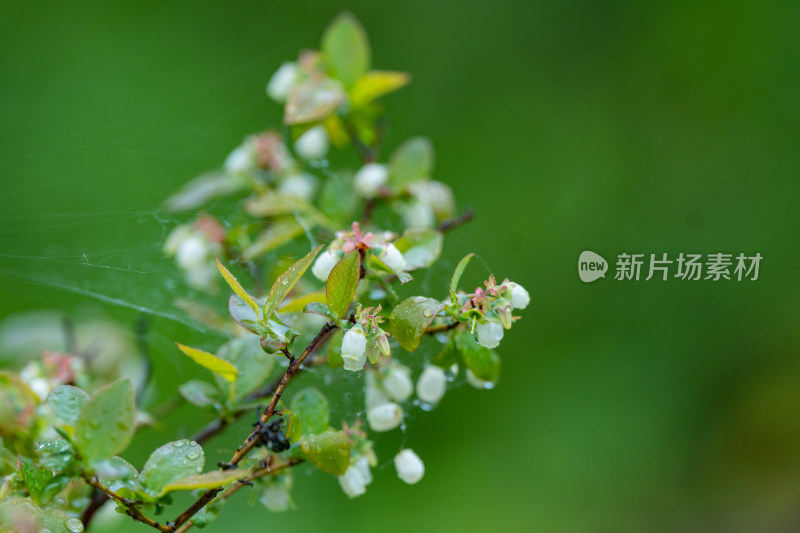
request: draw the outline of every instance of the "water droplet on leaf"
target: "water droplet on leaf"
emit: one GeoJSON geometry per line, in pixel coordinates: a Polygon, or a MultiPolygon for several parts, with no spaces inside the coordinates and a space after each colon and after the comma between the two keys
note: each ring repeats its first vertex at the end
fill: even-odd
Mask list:
{"type": "Polygon", "coordinates": [[[71,532],[76,533],[81,533],[84,529],[82,522],[76,518],[70,518],[65,520],[64,524],[65,528],[71,532]]]}

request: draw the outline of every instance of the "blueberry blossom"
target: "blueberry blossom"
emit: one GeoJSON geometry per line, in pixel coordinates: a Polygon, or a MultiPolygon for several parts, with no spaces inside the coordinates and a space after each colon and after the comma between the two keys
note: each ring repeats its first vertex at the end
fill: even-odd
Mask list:
{"type": "Polygon", "coordinates": [[[404,271],[406,264],[405,260],[401,252],[397,249],[395,245],[391,243],[385,243],[382,247],[379,257],[384,264],[390,269],[395,272],[400,272],[404,271]]]}
{"type": "Polygon", "coordinates": [[[287,62],[282,64],[280,68],[274,73],[267,86],[266,90],[268,95],[277,102],[281,103],[285,101],[296,82],[298,68],[296,63],[292,62],[287,62]]]}
{"type": "Polygon", "coordinates": [[[213,289],[219,276],[214,257],[221,254],[224,250],[222,244],[225,238],[225,229],[212,217],[201,216],[194,224],[177,226],[168,237],[163,249],[167,256],[174,256],[177,264],[184,273],[188,284],[195,288],[209,290],[213,289]]]}
{"type": "Polygon", "coordinates": [[[381,187],[387,183],[388,177],[388,170],[385,165],[374,163],[368,163],[363,166],[356,172],[353,183],[355,191],[360,195],[368,198],[376,195],[381,187]]]}
{"type": "Polygon", "coordinates": [[[367,420],[371,428],[375,431],[382,432],[391,430],[399,426],[403,419],[404,413],[402,407],[395,403],[391,402],[372,407],[367,413],[367,420]]]}
{"type": "Polygon", "coordinates": [[[414,388],[410,375],[410,370],[406,367],[395,363],[386,367],[383,371],[384,373],[381,382],[382,386],[388,397],[397,402],[403,402],[407,400],[413,392],[414,388]]]}
{"type": "Polygon", "coordinates": [[[335,251],[329,249],[319,254],[315,262],[312,267],[312,274],[318,279],[323,282],[326,282],[333,267],[337,264],[340,259],[340,255],[335,251]]]}
{"type": "Polygon", "coordinates": [[[224,163],[224,170],[230,174],[235,174],[249,171],[255,166],[255,147],[249,139],[240,146],[236,148],[229,154],[224,163]]]}
{"type": "Polygon", "coordinates": [[[355,462],[352,462],[343,475],[338,478],[340,486],[347,496],[352,499],[362,495],[366,492],[366,488],[372,481],[372,476],[370,471],[368,459],[363,456],[358,458],[355,462]]]}
{"type": "Polygon", "coordinates": [[[361,370],[366,362],[366,356],[367,340],[359,325],[348,330],[343,336],[341,354],[345,370],[353,371],[357,371],[361,370]]]}
{"type": "Polygon", "coordinates": [[[421,480],[425,472],[424,464],[417,454],[412,449],[403,449],[394,458],[395,467],[399,478],[407,484],[415,484],[421,480]]]}
{"type": "Polygon", "coordinates": [[[303,133],[296,141],[294,145],[295,150],[298,156],[303,159],[309,161],[322,159],[326,156],[329,149],[329,140],[328,135],[324,127],[320,125],[312,128],[303,133]]]}
{"type": "Polygon", "coordinates": [[[416,389],[418,398],[424,402],[435,406],[441,399],[446,392],[447,384],[447,378],[443,369],[434,365],[427,365],[417,381],[416,389]]]}
{"type": "Polygon", "coordinates": [[[312,199],[316,189],[316,179],[312,176],[306,173],[295,173],[286,177],[280,185],[278,191],[283,196],[309,201],[312,199]]]}
{"type": "Polygon", "coordinates": [[[500,323],[492,321],[488,321],[483,324],[479,324],[476,328],[477,339],[478,343],[487,348],[494,348],[498,346],[504,335],[504,331],[503,327],[500,323]]]}
{"type": "Polygon", "coordinates": [[[530,304],[530,296],[527,290],[519,284],[505,280],[503,284],[510,292],[510,296],[511,304],[514,309],[524,309],[530,304]]]}

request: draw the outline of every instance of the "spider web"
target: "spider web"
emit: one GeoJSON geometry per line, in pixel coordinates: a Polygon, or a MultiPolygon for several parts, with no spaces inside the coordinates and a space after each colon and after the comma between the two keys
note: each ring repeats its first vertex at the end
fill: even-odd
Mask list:
{"type": "MultiPolygon", "coordinates": [[[[6,295],[0,319],[14,319],[18,301],[30,309],[56,309],[70,317],[86,306],[125,320],[128,325],[141,318],[153,321],[146,338],[150,353],[159,355],[154,381],[171,383],[170,395],[186,378],[186,362],[174,348],[174,341],[193,336],[200,347],[214,351],[226,338],[175,305],[178,298],[198,301],[226,315],[227,288],[222,283],[218,294],[210,296],[187,287],[180,269],[161,251],[166,237],[175,226],[194,220],[198,213],[167,213],[161,203],[184,183],[201,172],[220,165],[227,153],[247,134],[279,122],[278,110],[262,113],[269,106],[262,92],[238,103],[218,95],[231,85],[245,85],[252,70],[267,74],[278,62],[263,56],[240,65],[211,82],[140,113],[90,129],[55,138],[9,146],[0,153],[5,188],[0,194],[0,274],[6,295]],[[215,105],[219,111],[202,122],[192,116],[194,109],[215,105]],[[58,167],[57,161],[66,161],[65,170],[57,177],[37,175],[36,168],[49,172],[58,167]],[[137,169],[158,173],[158,179],[136,180],[137,169]],[[30,180],[16,178],[18,174],[31,176],[30,180]]],[[[421,294],[444,298],[449,276],[459,258],[471,251],[493,252],[491,242],[472,231],[468,240],[457,233],[448,235],[445,256],[431,269],[414,272],[414,280],[400,292],[406,296],[421,294]]],[[[328,372],[317,369],[305,381],[322,389],[330,401],[333,421],[363,417],[363,375],[346,372],[328,372]]],[[[236,200],[228,199],[213,203],[202,211],[215,215],[226,227],[236,223],[236,200]]],[[[411,367],[415,378],[436,346],[425,345],[414,357],[398,357],[401,362],[411,367]]],[[[419,408],[409,405],[398,450],[404,446],[407,428],[420,414],[419,408]]],[[[325,240],[311,231],[305,235],[310,247],[325,240]]],[[[17,366],[6,357],[0,363],[17,366]]]]}

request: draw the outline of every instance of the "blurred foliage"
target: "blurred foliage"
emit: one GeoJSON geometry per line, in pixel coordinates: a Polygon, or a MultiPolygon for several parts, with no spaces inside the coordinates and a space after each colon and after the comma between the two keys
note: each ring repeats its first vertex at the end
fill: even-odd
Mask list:
{"type": "MultiPolygon", "coordinates": [[[[800,383],[797,263],[798,197],[798,44],[795,25],[800,9],[795,3],[496,2],[472,5],[410,1],[393,6],[358,1],[348,6],[369,29],[375,63],[414,73],[414,83],[384,101],[392,117],[385,146],[422,133],[436,142],[437,177],[475,205],[478,222],[455,233],[442,252],[452,262],[429,278],[443,284],[456,261],[470,250],[479,254],[464,279],[468,286],[496,270],[526,285],[534,299],[524,325],[507,337],[501,386],[486,394],[464,386],[448,395],[431,415],[410,421],[405,440],[433,467],[413,490],[396,480],[390,463],[376,468],[378,489],[351,503],[327,476],[299,477],[294,482],[296,512],[269,516],[269,526],[298,532],[346,522],[350,530],[484,530],[491,527],[515,531],[793,531],[800,499],[800,383]],[[580,283],[574,270],[578,254],[587,248],[609,257],[621,252],[740,251],[764,255],[760,279],[753,283],[580,283]]],[[[156,206],[185,180],[215,165],[241,137],[281,118],[260,89],[273,71],[298,48],[315,46],[321,31],[342,6],[305,4],[144,2],[130,4],[41,2],[0,6],[0,112],[2,191],[0,195],[0,315],[50,307],[74,314],[99,304],[115,319],[132,327],[148,307],[147,340],[159,393],[198,375],[167,340],[201,338],[164,295],[138,293],[142,283],[172,268],[159,254],[165,227],[156,206]]],[[[133,441],[130,459],[141,465],[155,445],[188,434],[200,427],[183,411],[133,441]]],[[[238,526],[262,511],[231,500],[216,527],[238,526]]],[[[141,525],[113,523],[111,530],[141,530],[141,525]]]]}

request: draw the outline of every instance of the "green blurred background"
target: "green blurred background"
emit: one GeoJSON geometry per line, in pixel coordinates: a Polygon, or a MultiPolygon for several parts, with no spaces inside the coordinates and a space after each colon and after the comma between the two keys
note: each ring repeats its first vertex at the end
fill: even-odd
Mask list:
{"type": "MultiPolygon", "coordinates": [[[[524,284],[534,301],[501,346],[505,376],[492,392],[459,386],[430,414],[413,413],[404,441],[424,458],[428,471],[419,486],[404,486],[384,459],[366,496],[349,502],[332,477],[300,469],[294,493],[297,511],[275,515],[238,497],[223,511],[214,531],[480,531],[607,532],[674,531],[797,531],[800,526],[800,286],[798,282],[800,211],[799,5],[795,2],[436,2],[412,0],[400,3],[134,2],[4,2],[0,12],[0,316],[41,308],[104,313],[131,327],[143,314],[149,317],[148,339],[161,398],[194,374],[170,342],[209,343],[169,303],[177,290],[172,265],[160,257],[159,244],[180,217],[165,217],[157,206],[183,182],[220,162],[244,135],[280,123],[279,107],[266,98],[263,86],[280,63],[317,44],[325,25],[342,9],[354,11],[369,31],[376,67],[412,72],[413,84],[387,99],[390,147],[417,133],[432,137],[437,151],[436,178],[453,185],[461,206],[474,205],[476,222],[449,235],[444,265],[422,281],[426,288],[439,289],[456,260],[471,250],[482,259],[468,274],[475,284],[490,271],[524,284]],[[764,257],[757,282],[579,282],[576,257],[588,248],[612,260],[618,253],[759,252],[764,257]]],[[[202,426],[203,416],[184,408],[161,433],[145,430],[125,456],[139,465],[156,445],[202,426]]],[[[210,442],[221,456],[247,427],[239,426],[230,436],[210,442]]],[[[400,444],[390,437],[379,441],[387,460],[400,444]]],[[[123,522],[119,531],[144,531],[146,527],[123,522]]]]}

